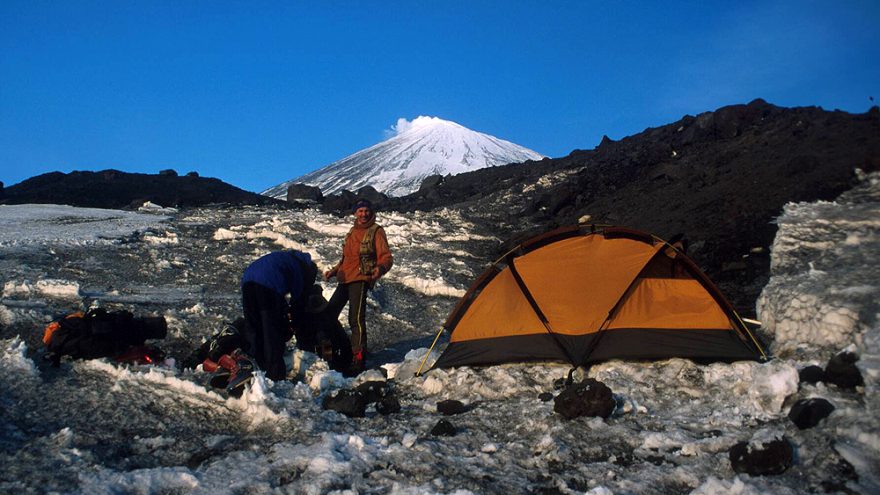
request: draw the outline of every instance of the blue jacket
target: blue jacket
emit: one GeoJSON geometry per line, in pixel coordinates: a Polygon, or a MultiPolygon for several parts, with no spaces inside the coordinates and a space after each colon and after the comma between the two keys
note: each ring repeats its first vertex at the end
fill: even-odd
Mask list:
{"type": "Polygon", "coordinates": [[[303,269],[312,263],[310,254],[292,250],[273,252],[263,256],[252,263],[245,269],[241,281],[242,286],[248,282],[253,282],[273,290],[282,296],[289,293],[292,301],[298,299],[303,293],[314,281],[305,281],[303,269]]]}

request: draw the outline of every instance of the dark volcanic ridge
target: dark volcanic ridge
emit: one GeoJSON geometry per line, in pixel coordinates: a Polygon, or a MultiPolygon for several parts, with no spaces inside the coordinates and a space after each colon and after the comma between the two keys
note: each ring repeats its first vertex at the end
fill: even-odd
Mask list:
{"type": "Polygon", "coordinates": [[[0,191],[0,204],[63,204],[82,207],[107,208],[122,208],[137,207],[148,201],[164,206],[181,207],[192,207],[213,204],[252,205],[266,205],[280,202],[271,198],[243,190],[215,178],[198,177],[194,172],[181,177],[169,169],[156,174],[129,173],[111,169],[97,172],[77,171],[69,173],[53,172],[34,177],[0,191]]]}
{"type": "Polygon", "coordinates": [[[590,223],[620,225],[647,231],[667,239],[681,232],[690,240],[689,254],[719,284],[740,312],[753,314],[755,300],[769,278],[769,249],[776,232],[775,221],[786,203],[831,200],[856,184],[856,168],[868,172],[880,169],[880,109],[874,107],[864,114],[829,111],[816,107],[782,108],[758,99],[746,105],[729,106],[647,130],[616,142],[606,137],[594,150],[576,150],[565,157],[484,169],[460,175],[427,178],[418,192],[401,198],[386,198],[368,189],[357,194],[345,192],[323,199],[323,208],[344,213],[358,196],[370,196],[385,209],[412,211],[454,206],[488,221],[483,224],[496,230],[499,237],[509,239],[499,252],[535,233],[584,220],[590,223]]]}

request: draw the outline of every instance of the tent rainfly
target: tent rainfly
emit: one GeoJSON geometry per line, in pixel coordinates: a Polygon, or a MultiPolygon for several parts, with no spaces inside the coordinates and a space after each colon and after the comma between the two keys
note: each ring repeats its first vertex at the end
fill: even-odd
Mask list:
{"type": "Polygon", "coordinates": [[[697,266],[680,249],[650,234],[620,227],[572,226],[558,229],[525,241],[493,264],[475,281],[450,314],[443,327],[451,333],[449,344],[434,365],[435,368],[531,361],[567,362],[576,367],[610,359],[651,360],[679,357],[705,361],[761,360],[767,357],[758,341],[719,290],[697,266]]]}

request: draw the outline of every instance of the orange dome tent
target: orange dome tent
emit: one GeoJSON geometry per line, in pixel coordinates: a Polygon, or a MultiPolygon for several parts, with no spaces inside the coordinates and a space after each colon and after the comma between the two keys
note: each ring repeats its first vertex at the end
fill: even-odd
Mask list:
{"type": "Polygon", "coordinates": [[[531,361],[557,361],[579,366],[614,358],[639,360],[678,357],[707,361],[757,360],[767,358],[761,346],[720,291],[680,249],[650,234],[619,227],[575,226],[561,228],[526,241],[490,266],[473,284],[448,317],[443,327],[451,333],[449,344],[435,364],[435,368],[531,361]]]}

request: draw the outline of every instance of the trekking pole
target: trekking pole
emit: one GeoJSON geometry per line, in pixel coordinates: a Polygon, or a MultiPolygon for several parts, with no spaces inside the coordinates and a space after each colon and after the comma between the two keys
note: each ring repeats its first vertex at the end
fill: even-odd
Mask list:
{"type": "Polygon", "coordinates": [[[420,376],[422,370],[426,362],[444,329],[442,326],[440,330],[437,334],[431,346],[428,350],[421,362],[420,366],[415,375],[416,377],[420,376]]]}

